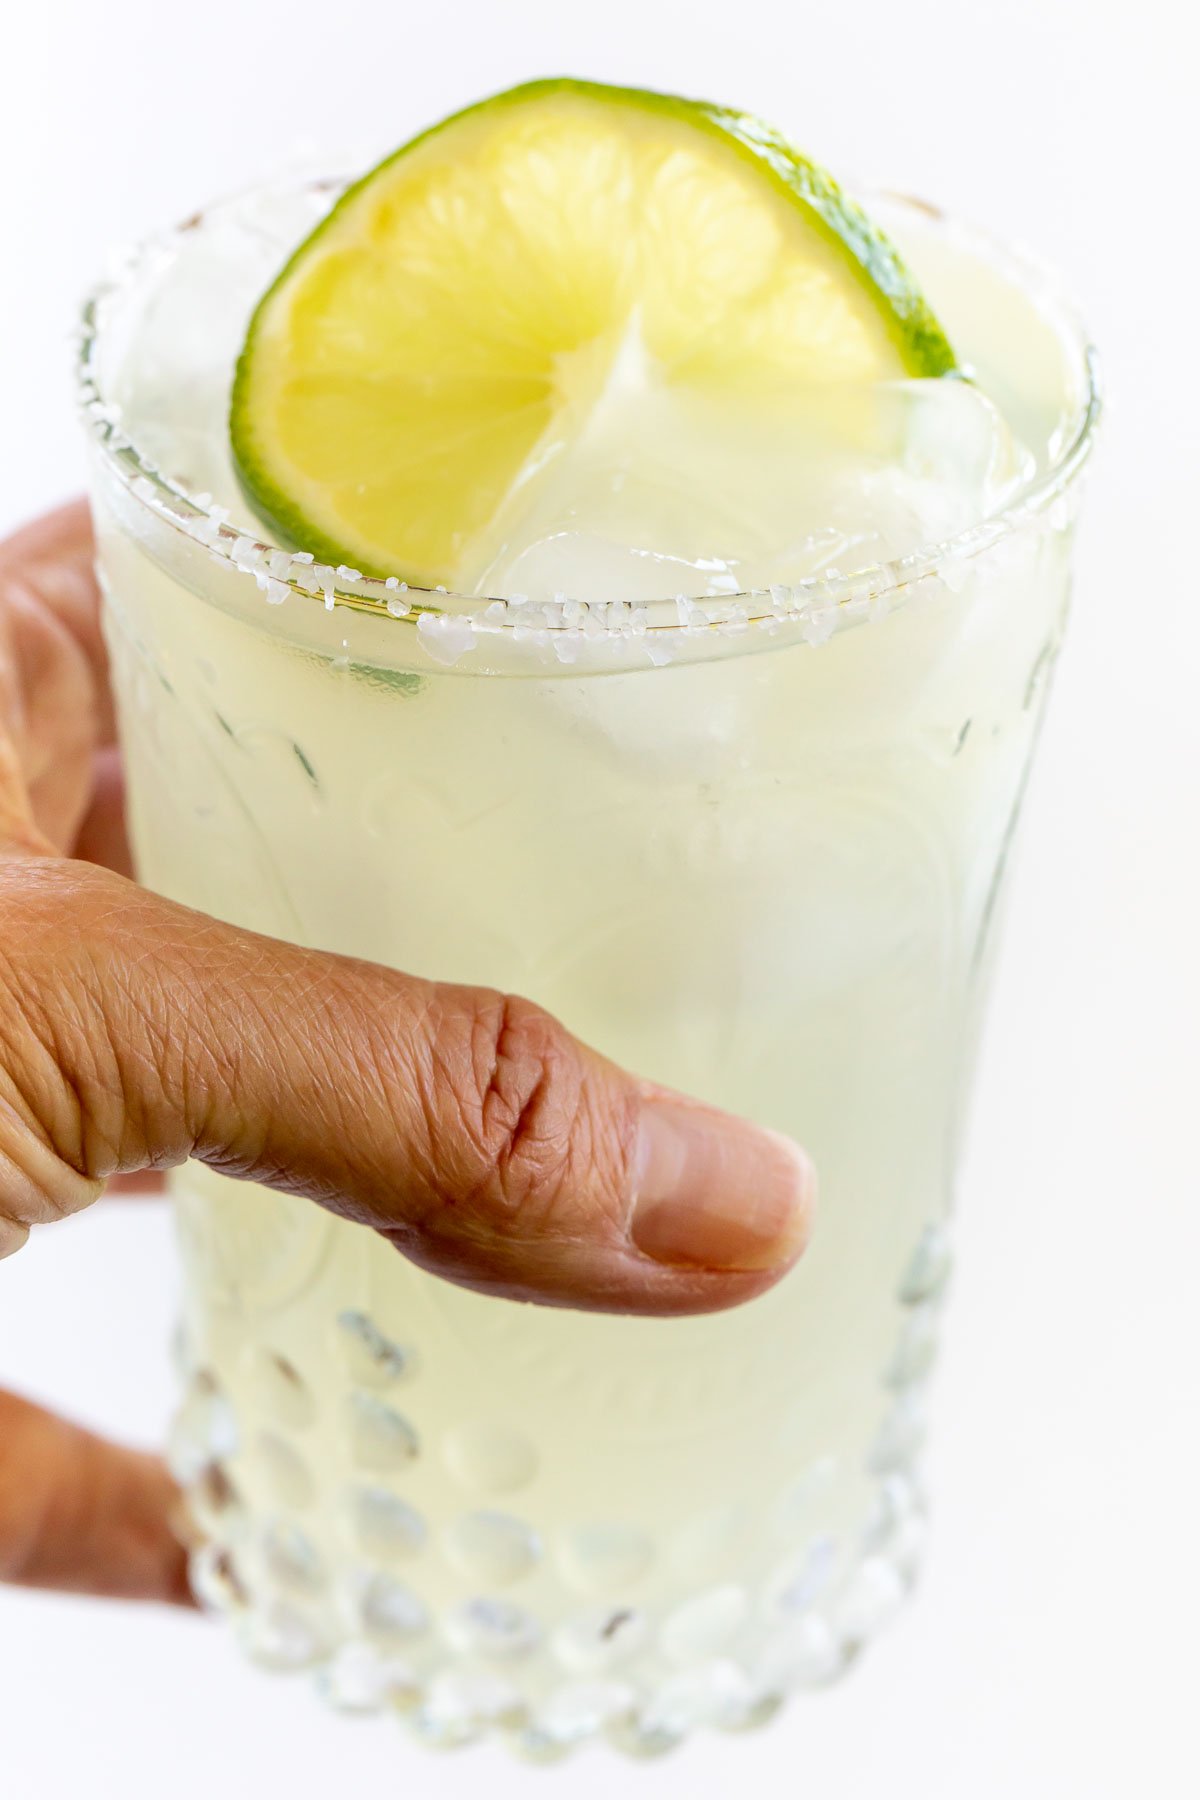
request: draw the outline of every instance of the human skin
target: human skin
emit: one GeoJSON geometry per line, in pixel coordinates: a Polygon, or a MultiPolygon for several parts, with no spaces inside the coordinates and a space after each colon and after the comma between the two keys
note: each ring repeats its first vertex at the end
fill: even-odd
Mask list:
{"type": "MultiPolygon", "coordinates": [[[[527,1000],[489,990],[438,983],[240,931],[148,893],[132,881],[113,708],[99,620],[87,508],[75,502],[0,543],[0,1259],[20,1249],[32,1231],[83,1209],[106,1190],[149,1188],[190,1155],[227,1174],[275,1186],[377,1230],[422,1267],[482,1292],[555,1305],[667,1316],[715,1310],[752,1299],[787,1272],[809,1237],[815,1182],[807,1157],[790,1141],[619,1070],[527,1000]]],[[[15,1396],[0,1392],[0,1581],[188,1603],[177,1492],[159,1458],[113,1445],[15,1396]]]]}

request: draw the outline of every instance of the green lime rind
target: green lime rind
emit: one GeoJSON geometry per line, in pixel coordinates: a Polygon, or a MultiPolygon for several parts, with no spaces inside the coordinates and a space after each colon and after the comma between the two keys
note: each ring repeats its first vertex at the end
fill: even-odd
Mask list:
{"type": "Polygon", "coordinates": [[[835,245],[887,303],[883,312],[909,375],[933,378],[960,373],[960,364],[943,330],[894,244],[857,203],[849,199],[829,172],[800,154],[772,127],[754,117],[703,102],[689,102],[713,129],[768,171],[776,186],[790,199],[806,208],[828,241],[835,245]]]}
{"type": "MultiPolygon", "coordinates": [[[[895,245],[856,202],[850,200],[829,173],[796,150],[776,129],[752,115],[708,102],[638,88],[614,86],[568,77],[547,77],[525,83],[475,102],[422,131],[346,188],[331,210],[289,258],[255,307],[236,366],[228,414],[233,468],[248,502],[286,548],[303,548],[333,565],[352,563],[356,554],[322,534],[271,480],[256,444],[250,391],[258,328],[274,298],[362,192],[405,156],[475,115],[565,93],[670,117],[719,139],[731,152],[754,164],[757,170],[845,260],[854,278],[873,293],[907,375],[934,378],[962,373],[954,349],[895,245]]],[[[367,566],[360,573],[378,578],[404,571],[367,566]]]]}

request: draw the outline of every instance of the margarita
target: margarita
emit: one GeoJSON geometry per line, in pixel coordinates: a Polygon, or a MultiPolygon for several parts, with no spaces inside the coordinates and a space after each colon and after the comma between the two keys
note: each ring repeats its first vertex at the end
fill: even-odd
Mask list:
{"type": "MultiPolygon", "coordinates": [[[[177,1464],[208,1542],[196,1555],[196,1583],[266,1664],[317,1668],[330,1697],[349,1708],[397,1707],[426,1740],[457,1743],[495,1724],[530,1755],[550,1755],[597,1731],[636,1751],[667,1747],[694,1726],[753,1723],[795,1689],[826,1682],[893,1611],[914,1579],[923,1528],[917,1461],[950,1252],[947,1223],[965,1097],[1004,867],[1064,621],[1075,487],[1096,407],[1085,346],[1060,302],[1028,271],[925,208],[880,198],[868,204],[938,322],[939,368],[858,364],[824,384],[801,362],[681,383],[665,358],[662,296],[616,302],[524,438],[489,463],[494,489],[451,530],[453,460],[431,414],[434,476],[394,457],[388,506],[346,498],[347,399],[331,400],[318,450],[286,415],[283,375],[242,363],[232,452],[225,426],[234,367],[259,297],[340,196],[334,185],[277,187],[217,207],[139,255],[91,305],[83,357],[101,563],[140,875],[158,891],[246,927],[437,977],[501,987],[534,998],[613,1060],[803,1141],[821,1172],[820,1226],[802,1263],[766,1296],[726,1314],[666,1321],[540,1310],[458,1289],[410,1265],[366,1229],[191,1164],[173,1177],[187,1273],[177,1464]],[[395,498],[408,482],[432,510],[421,535],[395,498]],[[320,458],[344,470],[340,501],[320,458]]],[[[538,173],[507,164],[516,193],[538,173]]]]}

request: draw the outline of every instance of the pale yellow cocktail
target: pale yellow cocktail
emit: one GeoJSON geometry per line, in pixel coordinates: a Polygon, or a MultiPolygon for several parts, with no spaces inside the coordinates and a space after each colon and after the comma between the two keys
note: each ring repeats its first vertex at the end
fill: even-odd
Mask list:
{"type": "Polygon", "coordinates": [[[801,1265],[767,1296],[728,1314],[664,1322],[536,1309],[461,1291],[413,1267],[365,1229],[190,1164],[174,1178],[187,1275],[183,1343],[188,1382],[175,1453],[210,1541],[196,1577],[261,1660],[316,1668],[342,1705],[396,1705],[430,1741],[459,1741],[495,1721],[530,1754],[548,1754],[602,1729],[632,1749],[663,1748],[695,1725],[752,1723],[793,1689],[828,1681],[902,1598],[918,1565],[924,1397],[950,1258],[947,1224],[962,1113],[1002,875],[1066,610],[1074,486],[1096,406],[1085,351],[1069,319],[1028,274],[922,208],[876,205],[1003,421],[1004,503],[989,517],[982,486],[948,493],[938,410],[922,423],[905,399],[888,430],[932,434],[896,507],[863,502],[863,550],[811,547],[808,576],[772,586],[762,537],[781,502],[764,463],[751,593],[713,583],[636,591],[646,565],[594,552],[613,519],[565,537],[550,500],[477,599],[432,596],[319,568],[242,530],[218,422],[245,313],[283,254],[330,202],[326,190],[277,190],[224,206],[143,259],[95,303],[84,361],[94,428],[94,497],[138,861],[150,887],[243,926],[440,977],[527,994],[628,1068],[794,1135],[821,1171],[820,1229],[801,1265]],[[941,493],[951,525],[923,542],[920,503],[941,493]],[[195,290],[207,296],[189,345],[172,326],[195,290]],[[485,597],[519,583],[534,599],[514,609],[485,597]]]}

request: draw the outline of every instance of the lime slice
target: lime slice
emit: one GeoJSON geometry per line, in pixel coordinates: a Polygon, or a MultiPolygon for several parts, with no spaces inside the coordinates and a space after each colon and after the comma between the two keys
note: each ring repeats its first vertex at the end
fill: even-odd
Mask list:
{"type": "Polygon", "coordinates": [[[619,358],[627,363],[631,337],[652,379],[711,400],[793,384],[857,384],[954,370],[953,351],[894,248],[827,175],[757,120],[706,103],[558,78],[526,85],[480,103],[424,133],[353,185],[287,264],[254,313],[237,370],[230,413],[233,456],[249,499],[286,541],[369,574],[403,574],[414,584],[469,588],[512,496],[527,491],[585,426],[619,358]]]}

